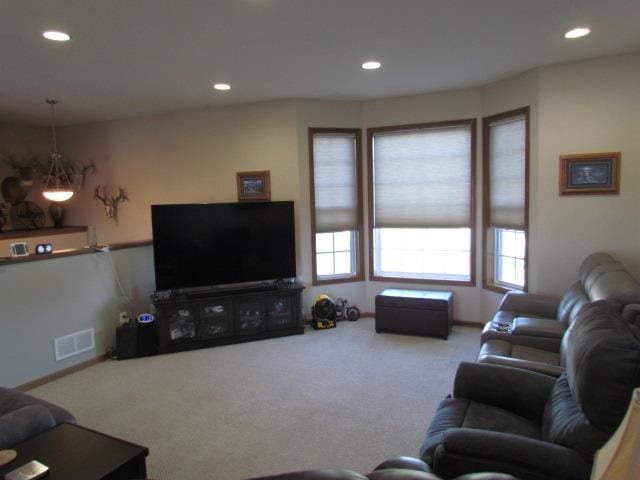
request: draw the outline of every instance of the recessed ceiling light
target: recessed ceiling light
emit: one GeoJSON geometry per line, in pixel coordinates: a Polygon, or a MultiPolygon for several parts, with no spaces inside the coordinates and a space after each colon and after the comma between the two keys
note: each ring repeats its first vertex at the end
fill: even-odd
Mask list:
{"type": "Polygon", "coordinates": [[[587,35],[590,33],[590,29],[585,27],[577,27],[565,33],[565,38],[570,39],[579,38],[587,35]]]}
{"type": "Polygon", "coordinates": [[[377,69],[381,67],[381,63],[377,61],[373,60],[369,61],[367,61],[362,64],[362,68],[366,70],[373,70],[377,69]]]}
{"type": "Polygon", "coordinates": [[[52,31],[46,31],[42,33],[43,37],[49,40],[61,42],[65,42],[70,40],[71,36],[66,33],[61,31],[56,31],[50,30],[52,31]]]}
{"type": "Polygon", "coordinates": [[[215,83],[213,87],[214,89],[223,91],[230,90],[231,88],[231,86],[229,84],[225,83],[215,83]]]}

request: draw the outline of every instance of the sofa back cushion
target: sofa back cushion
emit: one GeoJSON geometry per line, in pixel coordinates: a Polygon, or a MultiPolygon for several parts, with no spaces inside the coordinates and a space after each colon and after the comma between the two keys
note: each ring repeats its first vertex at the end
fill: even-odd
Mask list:
{"type": "Polygon", "coordinates": [[[577,319],[567,333],[567,345],[565,355],[567,378],[572,395],[591,423],[597,428],[609,433],[615,430],[625,414],[633,389],[640,386],[640,329],[624,320],[619,312],[607,302],[599,301],[584,306],[577,319]]]}
{"type": "Polygon", "coordinates": [[[640,303],[640,284],[634,279],[620,262],[614,260],[606,254],[599,253],[588,257],[580,268],[580,281],[584,291],[591,301],[606,300],[621,309],[627,304],[632,303],[640,303]],[[603,263],[595,263],[594,256],[603,263]],[[608,256],[611,260],[607,262],[605,261],[608,256]]]}
{"type": "Polygon", "coordinates": [[[617,308],[604,301],[600,301],[587,304],[582,308],[576,320],[563,336],[562,353],[566,371],[557,381],[550,399],[546,407],[543,428],[543,438],[573,448],[586,455],[590,455],[603,444],[618,426],[625,414],[633,389],[640,386],[640,329],[623,319],[617,308]]]}
{"type": "Polygon", "coordinates": [[[553,388],[551,396],[546,405],[544,413],[542,434],[543,440],[565,446],[579,452],[589,458],[608,440],[609,435],[593,426],[573,398],[568,382],[566,371],[558,379],[553,388]]]}
{"type": "Polygon", "coordinates": [[[579,311],[589,300],[584,291],[580,282],[578,281],[573,284],[564,294],[558,306],[557,315],[557,319],[566,326],[570,325],[576,317],[579,311]]]}

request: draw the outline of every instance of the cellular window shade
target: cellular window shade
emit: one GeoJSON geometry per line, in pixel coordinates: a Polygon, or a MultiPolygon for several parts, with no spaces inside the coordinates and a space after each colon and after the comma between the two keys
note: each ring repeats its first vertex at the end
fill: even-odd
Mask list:
{"type": "Polygon", "coordinates": [[[526,148],[526,125],[524,116],[519,116],[490,124],[489,172],[490,190],[490,223],[492,227],[524,229],[525,223],[525,170],[526,148]]]}
{"type": "Polygon", "coordinates": [[[355,135],[349,134],[314,134],[313,139],[314,196],[315,204],[315,228],[317,233],[322,233],[352,230],[357,230],[357,191],[356,168],[356,142],[355,135]]]}
{"type": "Polygon", "coordinates": [[[374,228],[446,228],[469,227],[471,222],[471,126],[465,125],[405,131],[376,133],[373,137],[374,228]]]}

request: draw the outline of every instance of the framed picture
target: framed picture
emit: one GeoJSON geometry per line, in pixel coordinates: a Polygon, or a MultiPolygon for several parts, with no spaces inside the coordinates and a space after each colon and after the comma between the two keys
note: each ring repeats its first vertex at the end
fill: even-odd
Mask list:
{"type": "Polygon", "coordinates": [[[606,153],[599,153],[560,155],[560,182],[559,187],[560,195],[581,194],[619,194],[620,152],[610,152],[606,153]]]}
{"type": "Polygon", "coordinates": [[[270,171],[255,171],[253,172],[237,172],[237,179],[238,199],[240,202],[247,201],[271,201],[270,182],[270,171]]]}

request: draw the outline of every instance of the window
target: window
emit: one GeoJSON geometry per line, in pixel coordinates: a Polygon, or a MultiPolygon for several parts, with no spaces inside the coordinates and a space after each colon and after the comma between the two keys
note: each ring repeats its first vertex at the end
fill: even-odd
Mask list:
{"type": "Polygon", "coordinates": [[[475,187],[475,119],[409,126],[368,129],[371,256],[372,280],[392,279],[415,281],[474,284],[474,214],[473,203],[475,187]]]}
{"type": "Polygon", "coordinates": [[[362,278],[362,233],[361,166],[361,131],[356,129],[326,129],[310,128],[309,133],[310,157],[310,177],[313,283],[318,284],[358,280],[362,278]]]}
{"type": "Polygon", "coordinates": [[[529,109],[527,107],[484,118],[483,123],[484,154],[483,159],[484,169],[483,228],[483,287],[503,292],[511,289],[526,290],[527,284],[528,202],[528,151],[529,109]]]}

